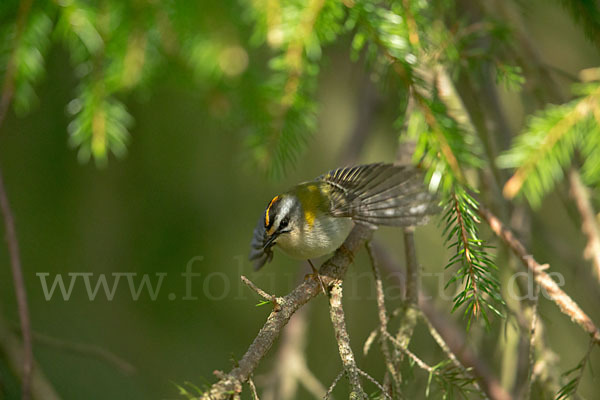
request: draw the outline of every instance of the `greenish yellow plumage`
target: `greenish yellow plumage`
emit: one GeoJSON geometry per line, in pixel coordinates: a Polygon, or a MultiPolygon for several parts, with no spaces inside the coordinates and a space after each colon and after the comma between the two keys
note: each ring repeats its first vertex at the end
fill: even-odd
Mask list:
{"type": "Polygon", "coordinates": [[[329,203],[327,193],[328,186],[324,184],[305,183],[296,186],[296,187],[288,193],[296,195],[302,205],[302,209],[307,225],[311,228],[314,226],[315,220],[318,214],[323,214],[329,212],[329,203]]]}

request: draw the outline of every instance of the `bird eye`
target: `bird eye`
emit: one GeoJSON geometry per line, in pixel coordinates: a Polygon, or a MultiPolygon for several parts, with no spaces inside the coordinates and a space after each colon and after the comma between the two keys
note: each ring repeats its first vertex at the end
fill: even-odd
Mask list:
{"type": "Polygon", "coordinates": [[[289,217],[287,216],[285,217],[284,217],[280,223],[279,228],[280,229],[287,227],[289,223],[289,217]]]}

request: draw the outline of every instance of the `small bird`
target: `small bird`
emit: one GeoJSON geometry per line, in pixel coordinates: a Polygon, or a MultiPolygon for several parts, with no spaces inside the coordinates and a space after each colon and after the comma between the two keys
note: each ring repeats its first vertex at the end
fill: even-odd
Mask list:
{"type": "Polygon", "coordinates": [[[423,173],[415,167],[380,163],[335,169],[311,181],[300,183],[284,193],[274,197],[267,206],[254,231],[249,259],[254,262],[255,271],[273,259],[273,247],[277,246],[291,257],[308,260],[328,254],[340,247],[347,237],[355,224],[364,224],[374,227],[381,225],[406,227],[425,224],[429,216],[438,210],[435,195],[429,192],[423,183],[423,173]]]}

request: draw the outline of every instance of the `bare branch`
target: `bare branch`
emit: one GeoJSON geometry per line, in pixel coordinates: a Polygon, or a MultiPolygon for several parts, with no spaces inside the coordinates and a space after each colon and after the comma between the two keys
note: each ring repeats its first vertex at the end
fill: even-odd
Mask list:
{"type": "Polygon", "coordinates": [[[384,388],[379,382],[366,372],[358,368],[357,369],[358,373],[366,378],[376,386],[382,393],[385,398],[389,400],[393,400],[392,399],[391,397],[384,388]]]}
{"type": "MultiPolygon", "coordinates": [[[[379,329],[381,333],[379,342],[381,350],[384,356],[385,363],[387,368],[387,372],[391,375],[394,385],[398,386],[400,382],[400,378],[398,375],[398,371],[394,365],[392,355],[385,337],[382,333],[387,331],[388,319],[385,304],[385,300],[381,276],[373,250],[371,243],[369,242],[365,245],[370,259],[375,280],[377,297],[378,314],[380,323],[379,329]]],[[[368,339],[365,345],[365,355],[368,351],[368,339]]],[[[368,338],[374,340],[375,336],[371,335],[368,338]]],[[[383,389],[382,392],[386,393],[383,389]]]]}
{"type": "Polygon", "coordinates": [[[253,290],[260,296],[264,298],[264,299],[268,301],[272,301],[276,296],[268,294],[268,293],[261,289],[248,279],[246,276],[242,275],[241,278],[242,282],[243,282],[253,290]]]}
{"type": "Polygon", "coordinates": [[[280,306],[277,301],[277,297],[273,295],[267,293],[263,290],[261,289],[248,279],[246,276],[242,275],[241,278],[242,282],[244,283],[250,288],[267,301],[273,303],[274,311],[279,311],[281,307],[280,306]]]}
{"type": "MultiPolygon", "coordinates": [[[[12,211],[7,196],[1,171],[0,172],[0,205],[5,225],[5,232],[7,240],[19,315],[23,340],[23,367],[21,396],[23,400],[29,400],[31,392],[31,380],[33,365],[33,354],[31,334],[31,326],[26,292],[20,258],[19,249],[12,211]]],[[[0,100],[0,126],[2,126],[14,94],[15,78],[17,67],[17,53],[32,3],[32,0],[22,0],[19,5],[16,23],[16,34],[13,40],[13,47],[7,65],[0,100]]]]}
{"type": "MultiPolygon", "coordinates": [[[[414,241],[414,228],[405,228],[403,234],[406,265],[406,292],[405,301],[401,309],[401,321],[396,336],[396,340],[400,343],[402,348],[408,348],[411,339],[418,320],[417,301],[418,303],[418,288],[419,284],[418,279],[418,262],[416,258],[416,249],[414,241]]],[[[395,357],[396,369],[400,369],[400,362],[402,359],[402,353],[398,347],[395,351],[395,357]]]]}
{"type": "Polygon", "coordinates": [[[324,400],[325,400],[329,399],[333,391],[333,390],[341,378],[344,374],[345,370],[343,368],[338,375],[336,377],[328,389],[324,397],[324,400]]]}
{"type": "MultiPolygon", "coordinates": [[[[455,366],[464,372],[466,375],[473,376],[472,372],[465,367],[458,359],[444,340],[440,334],[425,315],[421,312],[421,316],[427,325],[429,330],[430,334],[442,350],[455,366]]],[[[477,390],[482,391],[482,390],[477,380],[472,383],[477,390]]]]}
{"type": "Polygon", "coordinates": [[[531,399],[531,393],[534,380],[534,376],[533,372],[535,363],[536,328],[538,320],[539,291],[541,291],[537,285],[536,290],[535,300],[531,308],[531,322],[530,327],[529,350],[529,363],[528,370],[526,394],[525,399],[531,399]]]}
{"type": "Polygon", "coordinates": [[[434,369],[423,361],[413,353],[398,340],[387,332],[384,332],[384,334],[396,347],[398,349],[403,353],[413,360],[420,368],[430,373],[434,373],[434,369]]]}
{"type": "Polygon", "coordinates": [[[453,363],[454,365],[459,366],[464,368],[460,362],[444,340],[439,333],[423,313],[420,314],[427,325],[431,336],[446,355],[453,363]]]}
{"type": "MultiPolygon", "coordinates": [[[[23,349],[22,342],[14,332],[13,333],[0,314],[0,351],[8,366],[14,375],[22,379],[23,365],[25,358],[23,354],[23,349]]],[[[59,396],[56,392],[52,385],[44,375],[41,368],[35,368],[32,370],[31,381],[31,397],[35,400],[60,400],[59,396]]]]}
{"type": "Polygon", "coordinates": [[[584,257],[592,262],[595,268],[596,277],[600,280],[600,232],[593,207],[590,201],[588,190],[583,183],[579,174],[575,168],[571,168],[569,172],[569,183],[572,195],[574,199],[582,219],[582,230],[587,237],[588,242],[584,252],[584,257]]]}
{"type": "MultiPolygon", "coordinates": [[[[240,361],[237,367],[225,375],[206,392],[201,398],[205,400],[224,400],[229,398],[232,393],[240,393],[242,389],[241,384],[246,381],[276,340],[281,330],[287,323],[292,315],[302,306],[322,292],[320,285],[316,280],[311,279],[303,282],[286,296],[277,298],[277,302],[281,307],[280,311],[272,311],[256,337],[240,361]]],[[[326,285],[330,285],[334,282],[343,278],[349,265],[353,261],[354,254],[370,237],[372,232],[370,228],[362,225],[356,225],[342,246],[336,251],[334,255],[321,266],[319,274],[326,285]]]]}
{"type": "Polygon", "coordinates": [[[418,301],[419,278],[418,263],[416,256],[416,248],[414,238],[414,227],[404,228],[403,234],[405,250],[406,264],[407,273],[406,282],[406,298],[407,302],[416,305],[418,301]]]}
{"type": "Polygon", "coordinates": [[[372,345],[376,338],[377,338],[378,334],[381,330],[380,326],[379,326],[374,329],[371,332],[368,336],[363,346],[363,354],[366,356],[369,352],[372,345]]]}
{"type": "Polygon", "coordinates": [[[31,325],[26,292],[20,256],[19,246],[12,211],[7,196],[1,170],[0,171],[0,208],[4,221],[6,238],[8,245],[9,254],[16,296],[21,329],[23,341],[23,363],[22,386],[22,399],[26,400],[30,398],[31,384],[31,377],[33,365],[33,355],[32,344],[31,325]]]}
{"type": "Polygon", "coordinates": [[[488,223],[495,234],[501,238],[521,261],[525,267],[531,271],[536,282],[543,288],[550,299],[558,306],[562,313],[568,316],[588,333],[597,344],[600,344],[600,332],[597,327],[587,314],[567,295],[545,271],[549,265],[541,265],[530,255],[522,244],[515,237],[509,229],[504,226],[500,220],[484,207],[480,205],[479,213],[488,223]]]}
{"type": "Polygon", "coordinates": [[[135,373],[136,369],[132,364],[111,352],[99,346],[95,345],[80,343],[74,343],[59,339],[43,334],[36,332],[32,332],[33,340],[40,344],[50,346],[56,349],[76,353],[85,356],[93,357],[105,362],[113,366],[125,374],[128,375],[135,373]]]}
{"type": "Polygon", "coordinates": [[[341,360],[347,377],[351,386],[350,399],[369,399],[364,391],[360,382],[360,376],[350,344],[350,339],[346,329],[345,318],[342,303],[342,283],[339,281],[334,283],[330,291],[330,316],[334,329],[341,360]]]}

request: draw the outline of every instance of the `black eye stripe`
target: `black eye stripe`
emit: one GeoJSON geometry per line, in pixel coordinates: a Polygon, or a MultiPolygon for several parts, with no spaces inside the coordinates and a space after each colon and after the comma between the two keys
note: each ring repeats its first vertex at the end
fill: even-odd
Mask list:
{"type": "Polygon", "coordinates": [[[287,227],[289,223],[289,216],[287,216],[283,218],[279,225],[279,229],[281,229],[287,227]]]}

